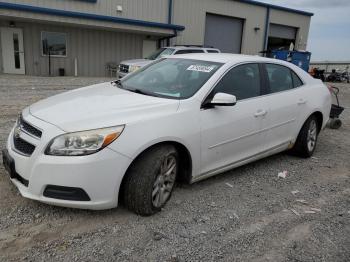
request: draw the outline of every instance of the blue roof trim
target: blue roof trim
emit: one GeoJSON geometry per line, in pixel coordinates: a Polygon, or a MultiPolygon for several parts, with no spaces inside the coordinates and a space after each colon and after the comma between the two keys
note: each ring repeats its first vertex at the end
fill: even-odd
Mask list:
{"type": "Polygon", "coordinates": [[[261,2],[253,0],[236,0],[236,1],[248,4],[260,6],[274,9],[289,12],[299,14],[307,16],[313,16],[314,14],[312,13],[299,10],[285,7],[280,6],[266,3],[261,2]]]}
{"type": "Polygon", "coordinates": [[[75,18],[79,18],[117,23],[131,25],[139,26],[152,27],[164,29],[168,29],[182,31],[186,28],[180,25],[162,23],[146,21],[126,18],[116,17],[86,13],[79,12],[73,11],[68,11],[57,9],[46,8],[27,5],[0,2],[0,9],[4,9],[17,10],[21,11],[38,13],[43,14],[55,15],[59,16],[75,18]]]}
{"type": "Polygon", "coordinates": [[[83,1],[93,3],[97,3],[97,0],[80,0],[78,1],[83,1]]]}

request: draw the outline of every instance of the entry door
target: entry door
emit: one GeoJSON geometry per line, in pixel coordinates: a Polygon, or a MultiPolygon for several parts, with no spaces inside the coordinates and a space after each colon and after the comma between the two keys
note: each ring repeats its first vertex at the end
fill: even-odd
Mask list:
{"type": "Polygon", "coordinates": [[[25,74],[24,54],[23,41],[23,33],[22,29],[18,28],[13,28],[1,27],[1,47],[2,51],[3,65],[4,73],[13,74],[25,74]]]}

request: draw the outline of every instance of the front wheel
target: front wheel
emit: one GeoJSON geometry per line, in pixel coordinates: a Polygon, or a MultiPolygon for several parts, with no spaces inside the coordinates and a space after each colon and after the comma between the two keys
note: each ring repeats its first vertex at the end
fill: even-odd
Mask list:
{"type": "Polygon", "coordinates": [[[161,145],[150,149],[137,158],[130,168],[127,174],[124,182],[122,186],[124,203],[128,209],[140,215],[151,215],[161,210],[170,198],[174,187],[179,167],[178,166],[178,154],[175,148],[171,145],[161,145]]]}
{"type": "Polygon", "coordinates": [[[302,157],[307,158],[312,156],[315,150],[318,136],[318,131],[319,129],[317,120],[315,116],[310,116],[304,124],[298,136],[295,144],[291,152],[296,155],[302,157]]]}

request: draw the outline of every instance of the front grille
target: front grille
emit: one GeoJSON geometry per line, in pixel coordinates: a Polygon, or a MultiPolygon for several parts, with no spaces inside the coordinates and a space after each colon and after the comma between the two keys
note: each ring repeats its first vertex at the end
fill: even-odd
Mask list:
{"type": "Polygon", "coordinates": [[[35,148],[35,146],[31,144],[19,137],[13,136],[14,148],[20,153],[29,156],[34,152],[35,148]]]}
{"type": "Polygon", "coordinates": [[[20,116],[18,122],[19,122],[18,124],[23,131],[27,133],[36,137],[41,138],[42,134],[42,131],[28,123],[29,122],[24,121],[22,116],[20,116]]]}
{"type": "Polygon", "coordinates": [[[129,65],[120,64],[119,69],[120,72],[124,73],[128,73],[129,71],[129,65]]]}

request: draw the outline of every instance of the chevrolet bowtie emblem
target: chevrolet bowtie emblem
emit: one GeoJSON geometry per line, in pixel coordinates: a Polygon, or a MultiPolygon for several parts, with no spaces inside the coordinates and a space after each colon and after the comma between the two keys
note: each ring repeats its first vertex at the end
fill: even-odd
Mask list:
{"type": "Polygon", "coordinates": [[[17,126],[14,131],[14,136],[15,138],[19,138],[21,133],[21,130],[20,126],[17,126]]]}

